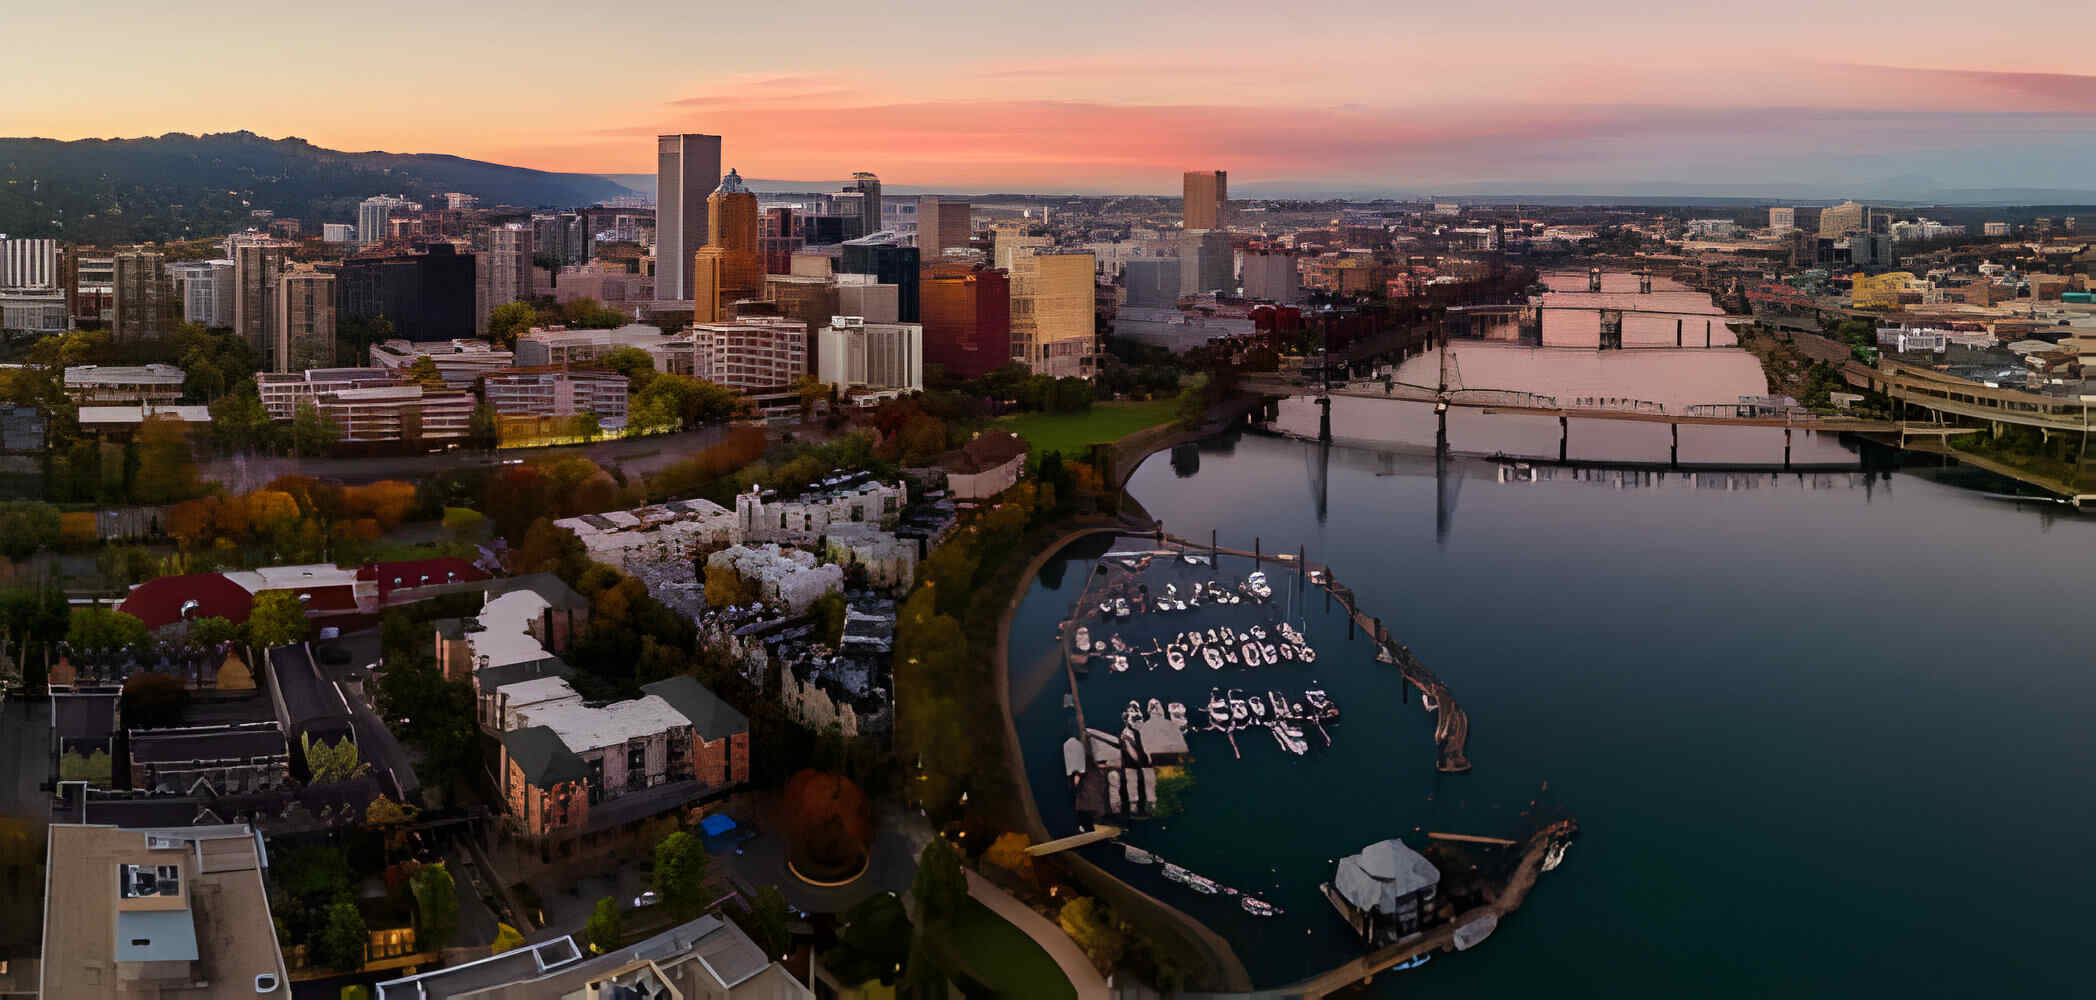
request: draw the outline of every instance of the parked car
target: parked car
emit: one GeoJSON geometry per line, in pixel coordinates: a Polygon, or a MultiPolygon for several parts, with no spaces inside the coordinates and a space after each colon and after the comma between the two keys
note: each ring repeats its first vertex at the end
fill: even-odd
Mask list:
{"type": "Polygon", "coordinates": [[[659,901],[657,894],[654,890],[647,890],[632,900],[632,907],[641,908],[656,905],[659,901]]]}

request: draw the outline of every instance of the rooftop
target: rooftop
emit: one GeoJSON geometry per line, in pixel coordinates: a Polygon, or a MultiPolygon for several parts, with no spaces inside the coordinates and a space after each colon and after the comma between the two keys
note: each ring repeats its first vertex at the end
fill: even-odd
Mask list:
{"type": "Polygon", "coordinates": [[[41,994],[51,1000],[135,997],[145,1000],[204,1000],[246,998],[289,1000],[289,982],[282,964],[262,876],[267,860],[255,835],[245,825],[125,830],[107,826],[54,824],[48,854],[41,994]],[[139,866],[154,878],[125,879],[125,865],[139,866]],[[272,989],[257,990],[256,976],[272,976],[272,989]],[[182,963],[177,973],[145,963],[182,963]]]}
{"type": "Polygon", "coordinates": [[[519,709],[518,716],[523,725],[549,728],[570,750],[581,751],[613,746],[691,724],[689,720],[662,697],[651,695],[594,708],[577,702],[555,702],[519,709]]]}
{"type": "Polygon", "coordinates": [[[748,731],[747,717],[691,677],[682,675],[644,685],[642,690],[668,704],[694,727],[701,740],[709,742],[748,731]]]}
{"type": "Polygon", "coordinates": [[[113,366],[91,365],[70,366],[65,369],[65,383],[68,387],[102,385],[157,384],[180,387],[185,379],[185,370],[173,365],[154,363],[141,366],[113,366]]]}

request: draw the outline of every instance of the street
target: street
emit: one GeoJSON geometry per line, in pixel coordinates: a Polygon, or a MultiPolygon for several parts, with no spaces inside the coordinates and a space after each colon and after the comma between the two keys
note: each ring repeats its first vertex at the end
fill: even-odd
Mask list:
{"type": "Polygon", "coordinates": [[[199,464],[199,478],[222,484],[232,493],[257,490],[281,475],[303,475],[355,485],[389,479],[406,480],[426,479],[447,471],[477,466],[496,467],[511,461],[540,461],[571,456],[585,457],[603,466],[618,466],[630,473],[643,475],[679,461],[723,438],[728,428],[716,425],[673,434],[606,441],[587,445],[513,450],[491,453],[464,450],[420,455],[334,458],[241,455],[219,458],[199,464]]]}

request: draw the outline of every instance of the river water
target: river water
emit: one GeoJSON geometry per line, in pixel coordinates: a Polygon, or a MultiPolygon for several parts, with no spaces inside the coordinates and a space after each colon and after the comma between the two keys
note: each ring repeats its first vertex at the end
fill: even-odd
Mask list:
{"type": "MultiPolygon", "coordinates": [[[[1134,823],[1126,840],[1227,884],[1258,892],[1289,912],[1260,922],[1223,897],[1200,897],[1098,846],[1088,856],[1223,933],[1262,987],[1282,985],[1359,953],[1349,931],[1317,891],[1339,857],[1393,835],[1422,848],[1426,831],[1518,836],[1531,808],[1577,816],[1583,834],[1515,915],[1478,949],[1377,978],[1374,995],[1666,997],[2074,995],[2084,993],[2085,902],[2096,889],[2085,844],[2096,819],[2096,678],[2090,653],[2096,521],[1990,496],[2001,484],[1934,472],[1699,473],[1513,467],[1420,453],[1420,420],[1379,417],[1383,444],[1329,447],[1270,434],[1233,434],[1145,461],[1127,489],[1174,534],[1292,552],[1326,564],[1448,684],[1470,716],[1470,775],[1435,773],[1431,716],[1316,593],[1290,610],[1322,654],[1317,664],[1265,671],[1092,673],[1080,686],[1094,727],[1134,697],[1204,703],[1210,685],[1328,689],[1344,713],[1329,748],[1292,758],[1265,738],[1236,758],[1211,734],[1192,735],[1194,788],[1182,817],[1134,823]]],[[[1011,645],[1014,707],[1030,779],[1051,835],[1077,829],[1059,748],[1071,725],[1054,635],[1107,542],[1075,546],[1045,568],[1017,611],[1011,645]]],[[[1645,427],[1574,423],[1572,440],[1606,452],[1648,454],[1645,427]]],[[[1482,415],[1450,435],[1540,436],[1554,453],[1557,428],[1493,425],[1482,415]]],[[[1812,447],[1853,459],[1854,451],[1829,437],[1812,447]]],[[[1241,578],[1250,561],[1225,559],[1219,575],[1241,578]]]]}

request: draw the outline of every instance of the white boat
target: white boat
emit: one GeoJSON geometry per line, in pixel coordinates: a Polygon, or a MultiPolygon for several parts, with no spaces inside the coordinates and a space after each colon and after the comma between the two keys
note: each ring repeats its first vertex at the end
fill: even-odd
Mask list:
{"type": "Polygon", "coordinates": [[[1279,629],[1284,639],[1293,644],[1300,645],[1305,644],[1303,636],[1291,624],[1284,622],[1280,624],[1279,629]]]}
{"type": "Polygon", "coordinates": [[[1112,600],[1102,602],[1099,606],[1102,614],[1111,615],[1114,610],[1114,605],[1112,600]]]}
{"type": "Polygon", "coordinates": [[[1206,646],[1201,649],[1204,660],[1211,669],[1220,670],[1224,664],[1224,658],[1214,646],[1206,646]]]}
{"type": "Polygon", "coordinates": [[[1253,694],[1247,701],[1249,710],[1254,720],[1258,722],[1264,722],[1267,717],[1267,707],[1263,699],[1253,694]]]}
{"type": "Polygon", "coordinates": [[[1180,651],[1175,649],[1166,649],[1166,659],[1172,670],[1177,671],[1183,670],[1186,666],[1185,657],[1180,651]]]}
{"type": "Polygon", "coordinates": [[[1181,599],[1174,599],[1172,603],[1174,611],[1182,612],[1188,610],[1188,601],[1181,599]]]}
{"type": "Polygon", "coordinates": [[[1326,574],[1323,570],[1313,569],[1308,572],[1308,582],[1315,584],[1323,584],[1327,578],[1326,574]]]}
{"type": "Polygon", "coordinates": [[[1183,730],[1187,727],[1188,722],[1187,709],[1183,703],[1177,702],[1172,702],[1167,705],[1167,718],[1179,728],[1183,730]]]}
{"type": "Polygon", "coordinates": [[[1260,648],[1255,643],[1247,642],[1242,645],[1241,653],[1246,666],[1253,667],[1261,665],[1262,661],[1260,648]]]}
{"type": "Polygon", "coordinates": [[[1249,719],[1249,710],[1244,699],[1233,689],[1227,696],[1227,702],[1232,719],[1236,722],[1243,723],[1249,719]]]}
{"type": "Polygon", "coordinates": [[[1269,691],[1268,698],[1276,719],[1292,717],[1293,714],[1290,710],[1287,700],[1276,691],[1269,691]]]}
{"type": "Polygon", "coordinates": [[[1261,917],[1273,917],[1279,912],[1277,908],[1266,901],[1247,895],[1241,897],[1241,905],[1244,910],[1253,915],[1261,917]]]}
{"type": "Polygon", "coordinates": [[[1146,851],[1131,845],[1124,845],[1124,858],[1133,863],[1143,865],[1153,864],[1156,860],[1155,856],[1146,851]]]}
{"type": "Polygon", "coordinates": [[[1110,637],[1109,644],[1113,650],[1118,653],[1124,653],[1128,651],[1129,647],[1121,638],[1117,633],[1110,637]]]}
{"type": "Polygon", "coordinates": [[[1214,895],[1222,891],[1220,885],[1212,880],[1202,876],[1188,872],[1185,879],[1185,884],[1199,893],[1210,895],[1214,895]]]}
{"type": "Polygon", "coordinates": [[[1263,661],[1266,665],[1272,665],[1278,662],[1277,655],[1277,647],[1271,643],[1263,643],[1259,646],[1263,661]]]}
{"type": "Polygon", "coordinates": [[[1304,644],[1299,651],[1299,661],[1305,663],[1314,663],[1317,655],[1314,648],[1304,644]]]}
{"type": "Polygon", "coordinates": [[[1214,628],[1210,628],[1206,633],[1205,637],[1207,642],[1211,643],[1215,643],[1219,641],[1218,636],[1218,631],[1214,628]]]}
{"type": "Polygon", "coordinates": [[[1205,565],[1209,561],[1207,557],[1190,554],[1182,554],[1181,558],[1187,565],[1205,565]]]}
{"type": "Polygon", "coordinates": [[[1117,618],[1127,618],[1130,613],[1129,605],[1125,598],[1116,598],[1114,602],[1113,613],[1117,618]]]}
{"type": "Polygon", "coordinates": [[[1088,653],[1092,646],[1088,629],[1080,625],[1075,634],[1075,648],[1080,652],[1088,653]]]}
{"type": "Polygon", "coordinates": [[[1163,863],[1160,873],[1168,880],[1186,885],[1192,877],[1191,873],[1177,865],[1169,863],[1163,863]]]}
{"type": "Polygon", "coordinates": [[[1154,697],[1148,700],[1146,707],[1146,718],[1153,720],[1163,718],[1165,713],[1164,706],[1160,700],[1154,697]]]}
{"type": "Polygon", "coordinates": [[[1111,670],[1114,672],[1126,672],[1131,668],[1127,657],[1117,655],[1112,658],[1111,663],[1111,670]]]}
{"type": "Polygon", "coordinates": [[[1300,729],[1284,723],[1276,723],[1270,727],[1274,733],[1277,740],[1284,749],[1298,756],[1306,755],[1308,748],[1307,742],[1303,737],[1300,729]]]}
{"type": "Polygon", "coordinates": [[[1548,872],[1554,870],[1562,863],[1569,841],[1560,841],[1552,846],[1546,854],[1541,866],[1541,871],[1548,872]]]}
{"type": "Polygon", "coordinates": [[[1438,702],[1429,692],[1422,691],[1421,696],[1423,710],[1430,713],[1438,711],[1438,702]]]}
{"type": "Polygon", "coordinates": [[[1295,648],[1292,644],[1283,643],[1276,647],[1279,655],[1281,659],[1292,662],[1297,659],[1295,648]]]}
{"type": "Polygon", "coordinates": [[[1321,689],[1311,689],[1305,691],[1304,698],[1317,717],[1325,719],[1332,719],[1337,717],[1339,713],[1338,709],[1330,700],[1326,692],[1321,689]]]}
{"type": "Polygon", "coordinates": [[[1256,625],[1249,630],[1253,638],[1263,642],[1270,636],[1264,626],[1256,625]]]}
{"type": "Polygon", "coordinates": [[[1207,713],[1212,725],[1216,728],[1226,728],[1231,722],[1230,713],[1226,702],[1221,694],[1212,688],[1211,693],[1211,698],[1206,707],[1207,713]]]}

